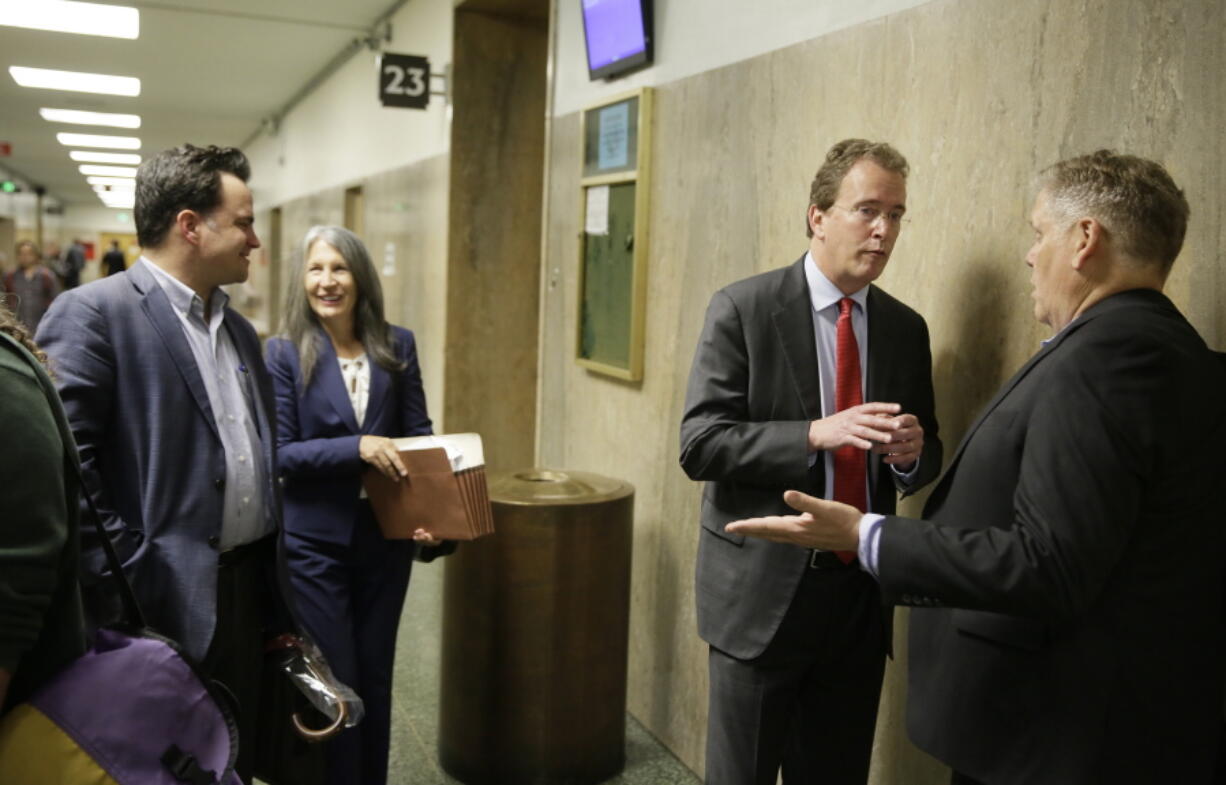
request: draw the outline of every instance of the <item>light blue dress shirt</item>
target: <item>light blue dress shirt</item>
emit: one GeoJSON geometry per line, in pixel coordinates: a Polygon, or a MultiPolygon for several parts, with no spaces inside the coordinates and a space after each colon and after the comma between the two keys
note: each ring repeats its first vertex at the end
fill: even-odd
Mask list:
{"type": "MultiPolygon", "coordinates": [[[[273,520],[266,510],[265,487],[268,469],[265,465],[255,412],[254,383],[228,332],[222,328],[228,295],[220,289],[212,291],[209,320],[205,321],[203,300],[189,287],[145,257],[141,257],[138,264],[145,264],[168,298],[179,320],[201,375],[226,458],[224,497],[220,544],[222,550],[255,541],[274,531],[273,520]]],[[[184,460],[189,460],[190,445],[184,445],[184,460]]]]}

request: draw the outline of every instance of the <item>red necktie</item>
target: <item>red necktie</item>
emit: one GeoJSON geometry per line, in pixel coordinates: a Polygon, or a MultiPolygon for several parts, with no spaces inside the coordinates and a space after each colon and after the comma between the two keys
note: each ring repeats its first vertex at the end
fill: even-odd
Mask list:
{"type": "MultiPolygon", "coordinates": [[[[852,322],[853,299],[846,297],[840,300],[840,312],[837,322],[835,407],[836,413],[863,403],[861,380],[860,356],[852,322]]],[[[833,491],[834,500],[854,506],[862,512],[867,512],[866,469],[866,452],[853,446],[845,446],[835,450],[833,457],[834,476],[833,491]]],[[[847,564],[857,558],[854,552],[840,551],[836,554],[847,564]]]]}

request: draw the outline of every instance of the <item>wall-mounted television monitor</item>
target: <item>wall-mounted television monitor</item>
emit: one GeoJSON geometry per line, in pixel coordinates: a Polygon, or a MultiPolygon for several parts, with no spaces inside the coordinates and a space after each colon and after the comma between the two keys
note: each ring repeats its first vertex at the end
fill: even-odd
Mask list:
{"type": "Polygon", "coordinates": [[[649,64],[653,61],[652,32],[652,0],[581,0],[590,79],[608,79],[649,64]]]}

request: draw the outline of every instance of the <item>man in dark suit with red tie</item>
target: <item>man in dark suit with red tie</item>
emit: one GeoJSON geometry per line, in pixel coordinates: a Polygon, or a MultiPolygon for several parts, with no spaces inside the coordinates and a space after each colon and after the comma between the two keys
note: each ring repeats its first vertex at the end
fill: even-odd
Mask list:
{"type": "Polygon", "coordinates": [[[710,644],[710,693],[706,769],[711,785],[774,785],[781,766],[785,783],[864,784],[867,775],[885,657],[891,646],[891,619],[873,579],[858,567],[854,553],[834,553],[728,535],[723,526],[737,518],[784,513],[783,490],[797,486],[870,512],[893,513],[898,492],[911,493],[939,474],[942,454],[934,412],[928,332],[922,316],[872,284],[883,271],[899,235],[906,207],[907,160],[887,144],[850,138],[832,147],[813,181],[806,218],[809,251],[792,265],[734,283],[713,295],[694,359],[681,428],[681,464],[691,479],[704,481],[696,586],[699,634],[710,644]]]}
{"type": "Polygon", "coordinates": [[[1219,401],[1226,379],[1220,362],[1162,290],[1182,245],[1190,209],[1187,199],[1164,168],[1154,161],[1104,150],[1057,163],[1042,173],[1030,222],[1035,239],[1028,255],[1036,317],[1055,334],[999,391],[969,430],[919,520],[875,515],[795,492],[788,499],[804,514],[735,523],[729,530],[794,544],[856,549],[867,570],[878,576],[886,600],[916,607],[910,616],[908,730],[915,744],[954,768],[954,785],[1141,785],[1210,783],[1222,719],[1223,578],[1226,532],[1220,521],[1221,445],[1226,438],[1226,418],[1219,401]]]}

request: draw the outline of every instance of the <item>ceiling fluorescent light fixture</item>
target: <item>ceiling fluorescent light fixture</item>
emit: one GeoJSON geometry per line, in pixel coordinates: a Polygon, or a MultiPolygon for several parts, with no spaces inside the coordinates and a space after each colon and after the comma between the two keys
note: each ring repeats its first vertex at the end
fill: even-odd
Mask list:
{"type": "Polygon", "coordinates": [[[134,137],[65,133],[57,133],[56,138],[63,145],[71,147],[84,147],[118,149],[137,150],[141,148],[141,139],[134,137]]]}
{"type": "Polygon", "coordinates": [[[9,66],[9,72],[18,85],[26,87],[125,96],[139,96],[141,89],[140,79],[131,77],[15,66],[9,66]]]}
{"type": "Polygon", "coordinates": [[[105,166],[84,164],[79,166],[79,170],[82,174],[89,175],[95,175],[117,177],[126,177],[135,178],[137,171],[136,167],[105,166]]]}
{"type": "Polygon", "coordinates": [[[0,25],[49,31],[131,39],[139,38],[140,18],[139,10],[133,7],[64,0],[42,0],[36,3],[29,0],[0,0],[0,25]]]}
{"type": "Polygon", "coordinates": [[[134,153],[114,153],[78,150],[74,150],[69,153],[71,160],[81,163],[92,163],[109,164],[130,165],[135,166],[141,163],[141,156],[134,153]]]}
{"type": "Polygon", "coordinates": [[[124,188],[131,190],[135,188],[135,180],[131,178],[96,176],[88,176],[86,179],[87,183],[95,187],[101,187],[124,188]]]}
{"type": "Polygon", "coordinates": [[[39,113],[46,121],[53,122],[85,125],[104,126],[135,129],[141,127],[141,119],[139,115],[129,114],[105,113],[64,109],[40,108],[39,113]]]}
{"type": "Polygon", "coordinates": [[[108,207],[116,209],[130,209],[134,208],[134,196],[131,194],[98,193],[98,198],[108,207]]]}

